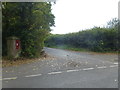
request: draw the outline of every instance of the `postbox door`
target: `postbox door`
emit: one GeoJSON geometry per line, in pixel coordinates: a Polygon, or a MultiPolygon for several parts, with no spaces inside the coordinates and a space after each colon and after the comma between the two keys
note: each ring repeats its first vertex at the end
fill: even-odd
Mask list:
{"type": "Polygon", "coordinates": [[[16,49],[19,49],[20,47],[20,40],[16,40],[16,49]]]}

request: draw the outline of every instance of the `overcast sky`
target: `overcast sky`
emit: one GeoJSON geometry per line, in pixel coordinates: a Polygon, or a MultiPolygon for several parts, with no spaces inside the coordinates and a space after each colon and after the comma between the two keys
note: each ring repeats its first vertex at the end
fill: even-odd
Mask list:
{"type": "Polygon", "coordinates": [[[94,27],[95,26],[101,26],[101,27],[105,25],[106,25],[107,22],[113,18],[118,17],[118,1],[120,1],[120,0],[57,0],[55,5],[53,5],[52,9],[52,13],[54,14],[56,18],[55,19],[55,26],[57,27],[52,27],[53,31],[50,33],[57,34],[63,34],[72,32],[76,32],[82,30],[83,30],[94,27]]]}

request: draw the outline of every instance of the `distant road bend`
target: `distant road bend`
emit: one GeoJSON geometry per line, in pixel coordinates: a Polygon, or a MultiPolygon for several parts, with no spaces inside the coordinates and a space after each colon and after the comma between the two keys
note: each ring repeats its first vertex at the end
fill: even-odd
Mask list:
{"type": "Polygon", "coordinates": [[[99,54],[88,52],[78,52],[65,50],[49,48],[45,47],[44,49],[45,51],[50,57],[43,60],[39,60],[33,63],[10,67],[3,68],[3,76],[0,80],[2,80],[3,85],[2,83],[3,88],[118,88],[118,55],[114,54],[99,54]]]}

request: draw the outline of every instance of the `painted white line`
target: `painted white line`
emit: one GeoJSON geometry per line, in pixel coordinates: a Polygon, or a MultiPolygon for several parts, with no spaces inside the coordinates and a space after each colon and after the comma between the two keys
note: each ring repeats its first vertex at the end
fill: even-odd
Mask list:
{"type": "Polygon", "coordinates": [[[113,64],[118,64],[118,62],[117,62],[113,64]]]}
{"type": "Polygon", "coordinates": [[[109,67],[117,67],[119,65],[112,65],[109,67]]]}
{"type": "Polygon", "coordinates": [[[58,72],[53,72],[47,73],[51,75],[52,74],[58,74],[63,72],[60,71],[58,72]]]}
{"type": "Polygon", "coordinates": [[[95,68],[83,68],[85,69],[81,69],[84,70],[93,70],[95,68]]]}
{"type": "Polygon", "coordinates": [[[117,79],[113,80],[116,82],[117,82],[117,79]]]}
{"type": "Polygon", "coordinates": [[[94,65],[97,67],[99,65],[94,65]]]}
{"type": "Polygon", "coordinates": [[[16,77],[12,77],[10,78],[6,78],[0,79],[1,80],[13,80],[18,78],[16,77]]]}
{"type": "Polygon", "coordinates": [[[29,75],[24,77],[30,77],[41,76],[43,74],[37,74],[35,75],[29,75]]]}
{"type": "Polygon", "coordinates": [[[80,70],[67,70],[67,72],[71,72],[78,71],[80,70]]]}
{"type": "Polygon", "coordinates": [[[106,66],[102,66],[100,67],[96,67],[99,68],[108,68],[106,66]]]}

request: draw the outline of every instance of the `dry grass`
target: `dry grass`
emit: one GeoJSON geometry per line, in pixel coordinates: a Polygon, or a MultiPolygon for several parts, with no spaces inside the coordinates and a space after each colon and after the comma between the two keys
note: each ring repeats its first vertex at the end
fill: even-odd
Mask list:
{"type": "Polygon", "coordinates": [[[93,55],[118,55],[118,53],[116,52],[112,53],[106,52],[107,53],[99,52],[89,52],[93,55]]]}
{"type": "Polygon", "coordinates": [[[38,61],[43,60],[50,58],[51,57],[47,55],[39,58],[30,59],[26,58],[22,58],[11,60],[9,60],[5,57],[2,58],[2,67],[4,67],[17,66],[23,64],[30,64],[30,63],[38,61]]]}

